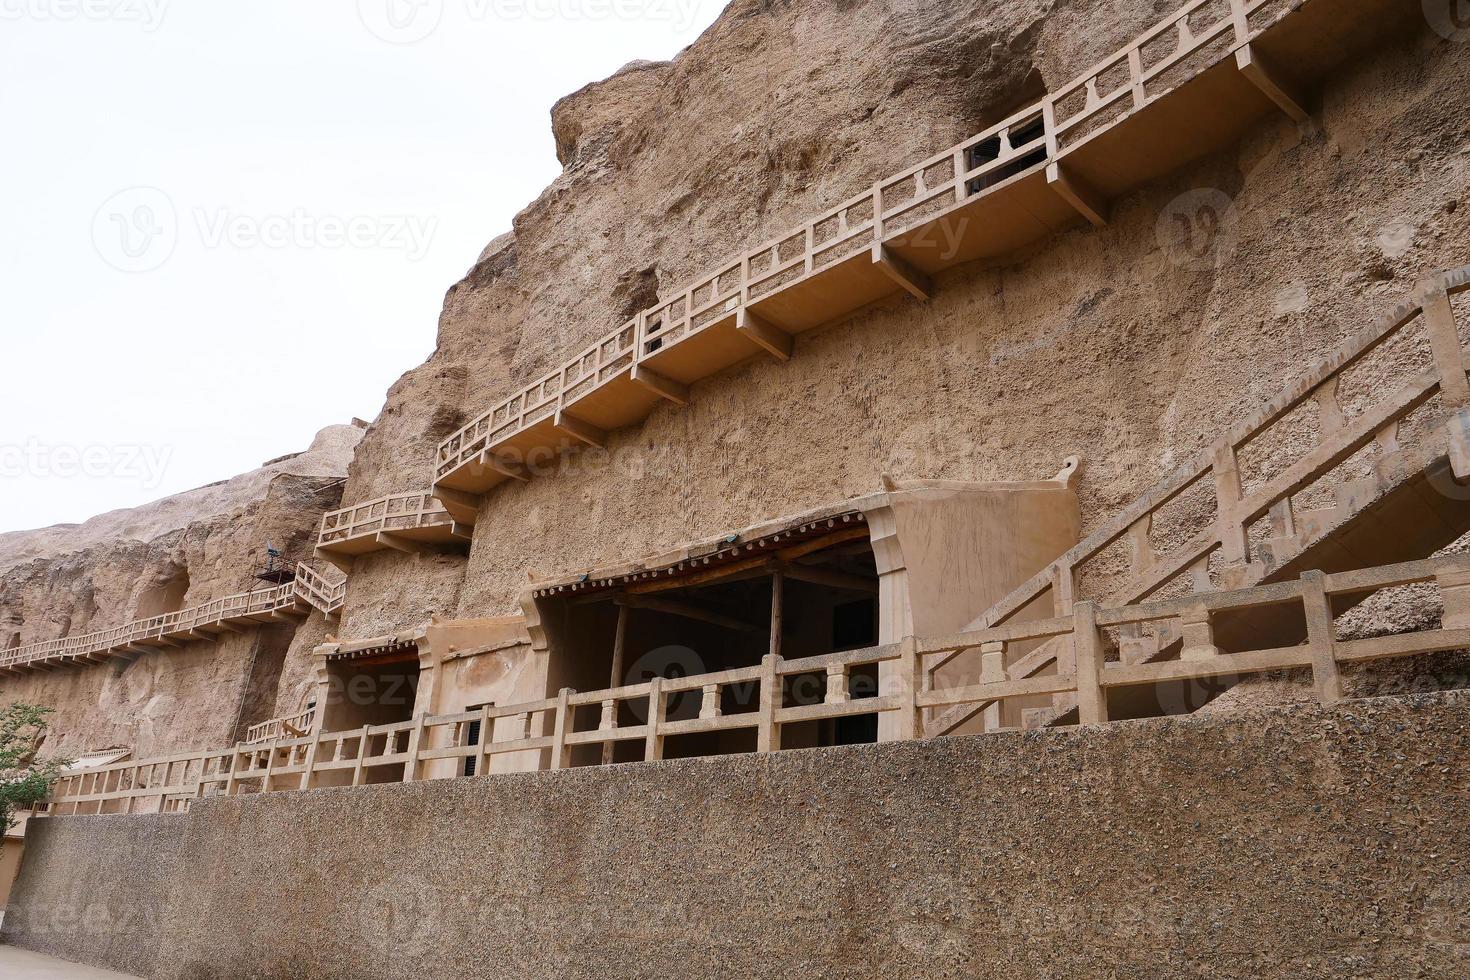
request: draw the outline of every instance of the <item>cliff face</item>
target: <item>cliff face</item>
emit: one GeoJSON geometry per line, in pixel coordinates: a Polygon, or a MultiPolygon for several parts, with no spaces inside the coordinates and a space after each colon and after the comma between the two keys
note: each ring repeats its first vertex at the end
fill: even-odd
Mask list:
{"type": "MultiPolygon", "coordinates": [[[[619,562],[877,489],[882,477],[987,480],[1047,477],[1068,454],[1081,456],[1084,532],[1270,396],[1328,347],[1374,318],[1423,274],[1470,261],[1470,114],[1466,110],[1470,49],[1420,27],[1331,77],[1306,126],[1271,116],[1229,148],[1114,202],[1108,227],[1068,229],[1004,261],[947,272],[926,306],[901,296],[801,340],[789,364],[753,360],[699,384],[688,408],[661,407],[644,423],[611,435],[609,463],[573,455],[557,473],[499,487],[486,498],[470,555],[378,552],[357,559],[340,628],[314,617],[290,639],[274,713],[299,709],[311,649],[331,632],[353,640],[415,627],[431,617],[511,613],[529,575],[557,575],[619,562]],[[1219,222],[1186,227],[1193,250],[1180,256],[1175,218],[1196,219],[1203,200],[1219,222]]],[[[736,0],[698,41],[668,63],[637,63],[560,101],[551,118],[563,171],[446,295],[435,354],[400,379],[354,453],[345,440],[330,463],[232,503],[193,498],[151,516],[107,516],[80,528],[0,538],[1,602],[26,642],[125,621],[183,580],[186,603],[239,591],[266,538],[299,546],[345,471],[345,503],[429,487],[436,445],[464,422],[746,245],[768,240],[1068,81],[1178,5],[1114,0],[1017,0],[1004,5],[836,0],[736,0]]],[[[54,695],[80,701],[100,695],[76,689],[54,695]]]]}
{"type": "MultiPolygon", "coordinates": [[[[1071,453],[1084,458],[1083,517],[1089,528],[1271,395],[1319,354],[1411,289],[1416,277],[1467,259],[1465,76],[1470,52],[1421,26],[1333,76],[1307,126],[1269,117],[1235,146],[1114,203],[1109,227],[1070,229],[1002,262],[947,273],[927,306],[900,298],[808,338],[788,365],[755,360],[698,386],[693,402],[611,436],[611,466],[572,458],[558,474],[491,493],[461,582],[448,572],[394,596],[353,587],[347,624],[374,633],[398,628],[432,608],[476,616],[510,611],[529,574],[554,575],[610,564],[876,488],[885,472],[901,478],[1005,479],[1047,476],[1071,453]],[[1220,222],[1186,229],[1197,252],[1180,256],[1170,215],[1196,218],[1203,200],[1220,222]]],[[[638,63],[561,101],[552,119],[564,171],[447,295],[435,356],[400,381],[355,458],[348,501],[428,483],[435,444],[466,420],[745,245],[768,239],[1079,74],[1177,5],[1066,1],[991,5],[740,1],[672,63],[638,63]]],[[[359,562],[365,573],[387,580],[410,559],[381,553],[359,562]]]]}
{"type": "MultiPolygon", "coordinates": [[[[12,646],[95,631],[270,585],[253,577],[264,563],[267,543],[281,549],[290,562],[310,557],[321,513],[338,505],[348,464],[363,430],[342,424],[322,430],[307,449],[231,479],[134,508],[103,514],[83,524],[0,535],[0,643],[12,646]]],[[[0,697],[38,702],[58,708],[53,728],[63,736],[67,753],[109,744],[135,745],[143,752],[197,747],[202,735],[229,742],[251,666],[263,656],[278,665],[291,634],[263,630],[147,655],[132,662],[6,678],[0,697]]]]}

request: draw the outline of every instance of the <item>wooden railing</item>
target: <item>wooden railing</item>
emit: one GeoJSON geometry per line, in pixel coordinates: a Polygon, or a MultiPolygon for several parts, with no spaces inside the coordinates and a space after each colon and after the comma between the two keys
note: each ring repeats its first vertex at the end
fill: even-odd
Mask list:
{"type": "MultiPolygon", "coordinates": [[[[1086,595],[1108,606],[1129,605],[1165,592],[1198,592],[1243,586],[1261,580],[1377,498],[1383,491],[1424,470],[1432,459],[1456,453],[1466,443],[1461,411],[1470,405],[1470,387],[1450,297],[1470,288],[1469,266],[1430,279],[1416,298],[1397,307],[1384,320],[1358,332],[1257,413],[1166,478],[972,622],[974,628],[1002,625],[1023,613],[1069,615],[1075,601],[1086,595]],[[1241,461],[1271,439],[1280,445],[1270,454],[1278,470],[1251,483],[1241,461]],[[1366,450],[1376,454],[1369,476],[1332,485],[1329,478],[1345,461],[1366,450]],[[1393,388],[1370,371],[1352,374],[1381,351],[1399,361],[1382,375],[1403,382],[1393,388]],[[1413,444],[1401,444],[1400,427],[1426,407],[1431,417],[1413,444]],[[1315,489],[1333,502],[1317,510],[1301,510],[1297,500],[1315,489]],[[1160,528],[1197,528],[1182,540],[1160,540],[1160,528]],[[1342,388],[1353,387],[1351,408],[1342,403],[1342,388]],[[1108,567],[1122,565],[1124,574],[1107,574],[1108,567]]],[[[1062,650],[1055,644],[1038,647],[1015,665],[1024,677],[1052,667],[1062,650]]],[[[935,734],[945,734],[974,713],[956,709],[930,722],[935,734]]],[[[1183,623],[1173,623],[1154,636],[1154,652],[1178,639],[1183,623]]],[[[937,655],[925,665],[930,672],[942,668],[951,658],[937,655]]]]}
{"type": "Polygon", "coordinates": [[[294,715],[273,719],[251,726],[247,730],[245,745],[282,738],[295,738],[305,736],[311,732],[316,718],[316,710],[314,705],[294,715]]]}
{"type": "Polygon", "coordinates": [[[330,618],[339,613],[345,602],[347,583],[346,576],[334,582],[329,580],[306,563],[299,563],[295,581],[298,596],[330,618]]]}
{"type": "Polygon", "coordinates": [[[72,774],[58,781],[49,803],[53,813],[179,808],[203,796],[311,788],[333,772],[339,785],[391,781],[417,781],[434,761],[476,758],[475,772],[487,773],[492,756],[526,753],[542,768],[567,768],[578,746],[600,747],[604,763],[617,743],[641,743],[643,761],[662,759],[665,739],[699,733],[754,730],[757,752],[779,751],[785,726],[809,721],[896,712],[898,739],[921,739],[923,712],[1066,692],[1076,697],[1084,725],[1107,721],[1106,692],[1109,688],[1307,668],[1324,705],[1342,698],[1341,666],[1470,646],[1470,558],[1455,556],[1329,575],[1313,571],[1287,582],[1107,609],[1088,601],[1075,602],[1070,615],[797,660],[769,655],[757,666],[581,694],[564,689],[556,698],[334,732],[138,762],[124,762],[72,774]],[[1420,583],[1436,583],[1444,606],[1440,626],[1415,632],[1353,639],[1339,638],[1332,601],[1420,583]],[[1305,624],[1307,643],[1287,647],[1222,651],[1214,644],[1214,618],[1268,607],[1294,608],[1305,624]],[[1125,662],[1117,656],[1122,636],[1134,628],[1182,617],[1189,623],[1180,659],[1146,664],[1125,662]],[[1061,641],[1067,648],[1056,674],[1030,677],[1005,663],[1012,646],[1061,641]],[[929,685],[922,665],[925,658],[951,655],[980,657],[980,682],[952,687],[929,685]],[[879,696],[854,696],[853,671],[879,664],[898,664],[894,689],[879,696]],[[817,704],[788,704],[787,688],[794,677],[817,677],[825,695],[817,704]],[[693,695],[697,710],[670,717],[671,702],[693,695]],[[578,708],[598,708],[596,725],[583,727],[578,708]]]}
{"type": "MultiPolygon", "coordinates": [[[[1059,164],[1066,155],[1172,91],[1187,79],[1238,51],[1300,5],[1298,0],[1192,0],[1126,46],[1039,101],[986,130],[877,184],[868,190],[780,236],[728,259],[666,300],[619,325],[560,366],[476,417],[439,445],[434,476],[436,484],[462,468],[476,464],[501,443],[582,400],[613,379],[623,377],[651,355],[662,355],[714,324],[742,314],[749,305],[823,275],[841,263],[987,195],[1004,194],[1012,177],[1059,164]]],[[[1059,184],[1070,196],[1076,194],[1063,178],[1059,184]]]]}
{"type": "Polygon", "coordinates": [[[453,524],[453,517],[430,492],[412,492],[387,496],[325,514],[322,520],[318,542],[319,546],[383,532],[410,531],[438,525],[453,524]]]}
{"type": "Polygon", "coordinates": [[[0,669],[22,669],[40,664],[77,663],[102,660],[118,652],[139,652],[140,648],[174,645],[176,640],[208,638],[229,625],[245,621],[264,622],[301,613],[308,604],[328,615],[335,615],[345,600],[346,580],[331,583],[305,563],[298,565],[295,580],[271,588],[256,590],[211,601],[199,606],[124,624],[115,628],[25,645],[0,653],[0,669]]]}

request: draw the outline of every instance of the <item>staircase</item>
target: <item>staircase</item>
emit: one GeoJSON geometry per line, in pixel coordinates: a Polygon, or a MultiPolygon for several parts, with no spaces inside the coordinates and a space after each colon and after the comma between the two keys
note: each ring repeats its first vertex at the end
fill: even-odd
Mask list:
{"type": "Polygon", "coordinates": [[[296,577],[293,583],[296,596],[318,610],[329,619],[337,619],[345,602],[347,583],[347,579],[345,575],[333,582],[310,566],[303,562],[298,564],[296,577]]]}
{"type": "MultiPolygon", "coordinates": [[[[1450,298],[1470,289],[1469,266],[1434,277],[1384,319],[1352,336],[1246,422],[1216,441],[1197,459],[1171,474],[973,622],[970,630],[1071,612],[1074,601],[1085,598],[1107,607],[1292,579],[1308,568],[1332,572],[1426,557],[1470,531],[1470,489],[1457,482],[1470,476],[1470,393],[1460,328],[1470,333],[1470,316],[1461,313],[1459,325],[1450,298]],[[1298,451],[1277,450],[1271,471],[1255,459],[1272,442],[1298,451]]],[[[1265,610],[1208,625],[1204,615],[1159,621],[1149,633],[1135,626],[1115,637],[1118,664],[1139,664],[1178,658],[1185,648],[1202,646],[1228,652],[1247,637],[1277,636],[1279,646],[1294,644],[1304,637],[1304,624],[1265,610]]],[[[1070,639],[1056,638],[1006,664],[1006,674],[1017,680],[1074,669],[1070,639]]],[[[952,733],[992,703],[960,705],[925,720],[928,737],[952,733]]],[[[1076,697],[1065,695],[1027,715],[1028,728],[1075,721],[1076,697]]],[[[1153,691],[1130,689],[1110,717],[1150,714],[1153,691]]],[[[925,668],[926,683],[934,687],[938,670],[967,650],[933,657],[925,668]]]]}

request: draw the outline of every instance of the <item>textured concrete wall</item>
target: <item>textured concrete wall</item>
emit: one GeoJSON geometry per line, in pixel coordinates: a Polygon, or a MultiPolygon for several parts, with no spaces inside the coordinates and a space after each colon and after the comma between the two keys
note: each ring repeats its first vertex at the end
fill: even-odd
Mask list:
{"type": "Polygon", "coordinates": [[[26,847],[6,915],[0,940],[75,962],[82,962],[140,976],[151,976],[156,968],[167,908],[188,875],[181,877],[175,861],[187,819],[183,814],[139,816],[98,816],[62,819],[32,819],[27,826],[26,847]]]}
{"type": "Polygon", "coordinates": [[[180,822],[156,817],[58,819],[38,828],[17,888],[5,939],[108,965],[129,966],[122,939],[138,941],[137,957],[152,955],[153,934],[49,936],[32,926],[32,909],[73,897],[107,920],[134,889],[174,898],[157,937],[157,977],[200,979],[220,977],[693,977],[1465,976],[1470,969],[1467,762],[1470,757],[1470,694],[1349,702],[1335,710],[1269,708],[1222,720],[1159,720],[1070,732],[954,738],[947,740],[230,799],[196,807],[170,860],[180,822]]]}

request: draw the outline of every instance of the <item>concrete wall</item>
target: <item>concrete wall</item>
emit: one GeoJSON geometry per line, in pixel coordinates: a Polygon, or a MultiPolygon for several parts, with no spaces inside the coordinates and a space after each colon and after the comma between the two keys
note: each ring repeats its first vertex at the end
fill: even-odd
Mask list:
{"type": "Polygon", "coordinates": [[[167,910],[182,882],[176,862],[188,817],[179,814],[143,816],[93,816],[82,819],[33,819],[28,823],[20,878],[16,881],[4,922],[3,941],[76,962],[82,962],[140,976],[151,976],[157,967],[167,910]]]}
{"type": "Polygon", "coordinates": [[[200,804],[189,817],[82,817],[37,821],[3,932],[6,941],[139,972],[157,949],[157,978],[482,976],[517,977],[703,976],[1152,977],[1464,976],[1470,969],[1467,762],[1470,757],[1470,694],[1347,702],[1334,710],[1270,708],[1220,720],[1164,719],[1065,732],[980,737],[228,799],[200,804]],[[135,907],[154,908],[171,897],[160,927],[50,929],[58,903],[71,903],[110,924],[135,907]]]}

